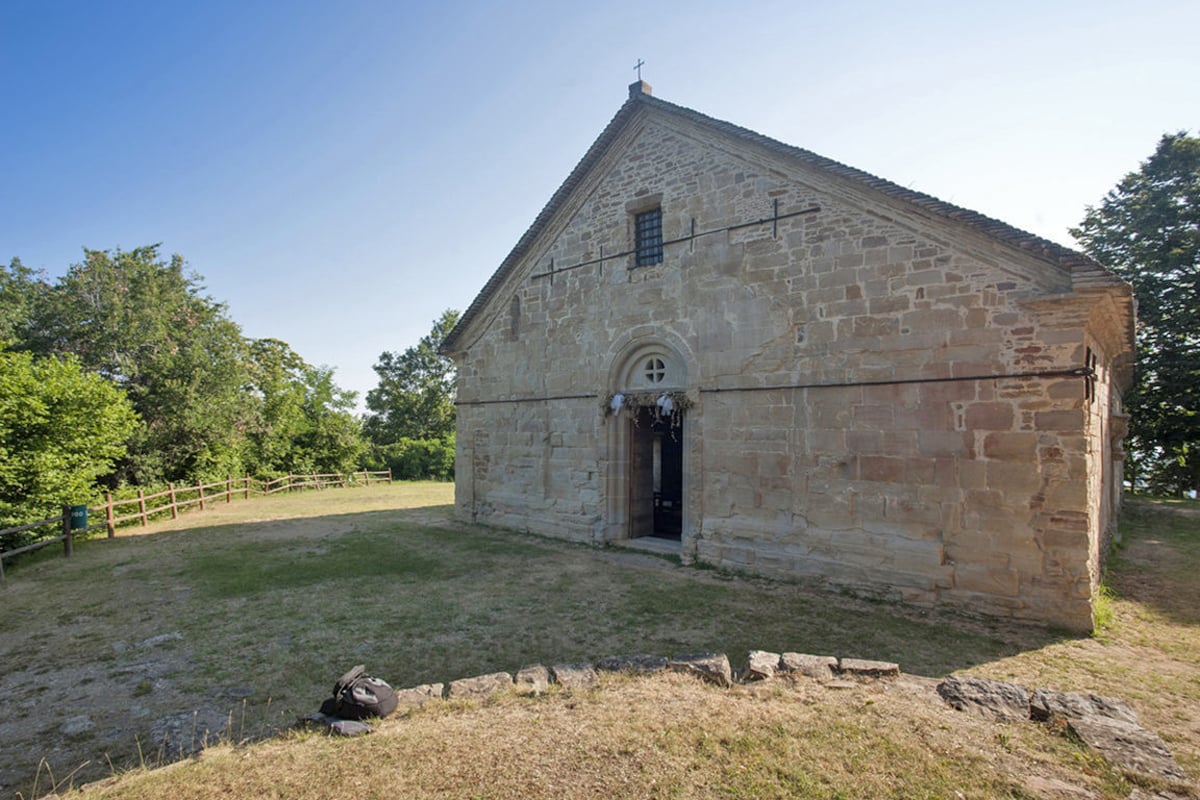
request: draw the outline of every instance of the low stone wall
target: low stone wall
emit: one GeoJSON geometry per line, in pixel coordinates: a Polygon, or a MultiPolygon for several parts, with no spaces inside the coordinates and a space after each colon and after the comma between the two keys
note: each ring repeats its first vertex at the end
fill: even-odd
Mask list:
{"type": "MultiPolygon", "coordinates": [[[[604,657],[596,662],[527,666],[515,673],[499,672],[397,690],[400,708],[414,709],[436,700],[482,699],[503,692],[531,695],[545,693],[554,684],[566,690],[586,689],[597,685],[603,672],[648,675],[668,671],[690,674],[723,688],[786,676],[808,678],[833,689],[849,688],[865,683],[896,680],[902,675],[898,663],[792,652],[778,653],[757,650],[749,652],[744,668],[735,672],[726,654],[708,653],[667,656],[640,654],[604,657]]],[[[936,693],[949,707],[1006,722],[1035,721],[1073,734],[1119,769],[1176,783],[1189,781],[1160,737],[1140,726],[1133,710],[1121,699],[1086,694],[1027,688],[1022,685],[963,676],[951,676],[937,684],[936,693]]]]}
{"type": "Polygon", "coordinates": [[[525,667],[515,674],[500,672],[454,680],[448,683],[426,684],[397,691],[400,707],[420,707],[433,700],[450,700],[487,697],[502,691],[515,691],[520,694],[541,694],[554,684],[566,689],[582,689],[597,685],[601,671],[643,675],[666,671],[691,674],[727,689],[737,682],[748,682],[773,678],[778,674],[793,673],[828,683],[840,680],[879,680],[898,677],[901,671],[896,663],[793,653],[776,654],[763,651],[751,651],[746,669],[735,674],[727,655],[710,653],[677,655],[672,657],[643,654],[604,657],[595,663],[560,664],[549,667],[538,665],[525,667]]]}

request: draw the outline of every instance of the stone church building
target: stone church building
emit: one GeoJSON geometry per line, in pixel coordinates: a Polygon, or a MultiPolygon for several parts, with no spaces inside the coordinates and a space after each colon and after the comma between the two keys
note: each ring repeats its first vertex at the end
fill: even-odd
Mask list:
{"type": "Polygon", "coordinates": [[[458,364],[456,512],[463,519],[601,545],[654,536],[689,562],[782,578],[797,578],[882,599],[1089,630],[1094,592],[1120,500],[1125,419],[1119,402],[1133,372],[1134,303],[1130,286],[1083,255],[997,221],[653,96],[647,83],[636,82],[624,104],[482,289],[442,347],[458,364]]]}

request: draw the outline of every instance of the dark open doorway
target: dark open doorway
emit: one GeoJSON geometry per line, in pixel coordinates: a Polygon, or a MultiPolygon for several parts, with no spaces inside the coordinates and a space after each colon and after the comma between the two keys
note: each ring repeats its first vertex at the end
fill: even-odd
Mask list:
{"type": "Polygon", "coordinates": [[[677,540],[681,539],[682,524],[683,474],[683,418],[659,417],[654,409],[642,407],[630,422],[630,538],[648,536],[677,540]]]}

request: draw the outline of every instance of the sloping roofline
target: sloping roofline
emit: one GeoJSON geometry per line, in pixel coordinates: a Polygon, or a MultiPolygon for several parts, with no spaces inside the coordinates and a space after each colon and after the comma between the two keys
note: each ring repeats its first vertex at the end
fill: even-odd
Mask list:
{"type": "MultiPolygon", "coordinates": [[[[908,203],[941,218],[966,226],[1070,273],[1073,286],[1124,288],[1131,297],[1131,287],[1117,275],[1086,255],[977,212],[951,204],[801,148],[786,144],[748,129],[654,97],[647,83],[640,81],[629,86],[629,97],[554,194],[487,282],[442,344],[440,353],[449,354],[458,351],[460,337],[489,303],[494,293],[516,267],[559,209],[602,157],[630,120],[643,107],[678,116],[731,138],[745,141],[908,203]]],[[[1126,325],[1132,345],[1133,318],[1131,312],[1126,325]]]]}

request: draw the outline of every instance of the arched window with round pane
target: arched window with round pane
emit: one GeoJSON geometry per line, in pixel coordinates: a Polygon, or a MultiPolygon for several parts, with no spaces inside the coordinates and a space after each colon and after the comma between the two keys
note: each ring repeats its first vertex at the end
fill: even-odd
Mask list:
{"type": "Polygon", "coordinates": [[[666,366],[661,357],[654,356],[646,359],[644,370],[644,376],[647,381],[652,384],[662,384],[667,374],[666,366]]]}
{"type": "Polygon", "coordinates": [[[687,389],[687,371],[680,357],[672,349],[657,342],[647,342],[635,348],[622,359],[622,366],[614,376],[613,392],[643,391],[679,391],[687,389]]]}

